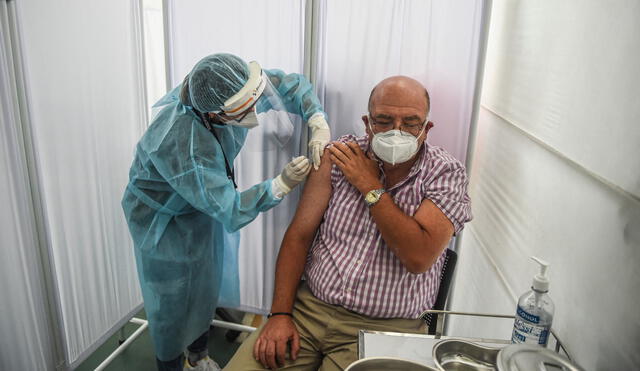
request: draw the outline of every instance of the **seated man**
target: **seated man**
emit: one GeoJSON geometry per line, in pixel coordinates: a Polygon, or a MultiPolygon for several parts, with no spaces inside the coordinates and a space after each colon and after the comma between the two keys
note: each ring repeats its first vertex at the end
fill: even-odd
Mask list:
{"type": "Polygon", "coordinates": [[[343,369],[357,359],[357,335],[359,329],[420,333],[426,333],[426,326],[419,316],[424,310],[431,308],[437,295],[446,246],[454,233],[458,233],[471,218],[470,201],[466,191],[468,181],[463,165],[444,150],[424,143],[433,124],[427,120],[430,105],[428,93],[420,83],[408,77],[398,76],[383,80],[372,91],[369,102],[369,116],[362,116],[367,135],[362,137],[344,136],[325,151],[320,168],[309,176],[295,216],[284,237],[277,262],[272,312],[266,324],[247,339],[227,366],[228,370],[260,370],[264,367],[303,370],[326,370],[343,369]],[[306,281],[300,281],[303,271],[306,281]]]}

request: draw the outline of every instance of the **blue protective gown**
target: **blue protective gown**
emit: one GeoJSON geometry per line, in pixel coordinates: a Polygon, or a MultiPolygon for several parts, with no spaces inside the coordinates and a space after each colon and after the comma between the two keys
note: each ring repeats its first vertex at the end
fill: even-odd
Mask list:
{"type": "MultiPolygon", "coordinates": [[[[137,145],[135,154],[122,204],[134,244],[138,273],[151,335],[153,339],[158,359],[165,361],[177,358],[190,343],[207,330],[222,291],[228,296],[238,296],[238,268],[237,264],[238,230],[253,220],[259,213],[270,209],[280,202],[271,191],[271,178],[242,192],[237,191],[226,173],[223,152],[231,164],[243,146],[248,129],[226,125],[215,125],[214,129],[220,142],[205,128],[200,119],[190,108],[180,103],[178,97],[181,86],[177,86],[157,103],[155,107],[162,107],[137,145]]],[[[302,76],[297,74],[286,75],[280,70],[267,70],[267,74],[279,93],[287,110],[301,116],[305,120],[322,109],[310,83],[302,76]]]]}

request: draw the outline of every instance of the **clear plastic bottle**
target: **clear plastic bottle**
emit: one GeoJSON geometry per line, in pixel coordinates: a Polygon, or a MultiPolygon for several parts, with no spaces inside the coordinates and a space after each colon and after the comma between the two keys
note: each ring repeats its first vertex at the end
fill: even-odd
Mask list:
{"type": "Polygon", "coordinates": [[[538,344],[543,346],[547,345],[549,334],[553,320],[554,310],[554,305],[548,294],[549,281],[545,274],[550,264],[538,258],[532,257],[533,260],[540,264],[540,273],[534,276],[531,290],[522,295],[519,299],[515,319],[511,342],[515,343],[538,344]]]}

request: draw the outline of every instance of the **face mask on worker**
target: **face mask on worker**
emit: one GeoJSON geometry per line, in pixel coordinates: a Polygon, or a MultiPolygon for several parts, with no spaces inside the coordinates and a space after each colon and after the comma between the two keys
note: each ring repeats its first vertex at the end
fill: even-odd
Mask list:
{"type": "MultiPolygon", "coordinates": [[[[421,136],[428,124],[428,117],[422,128],[417,136],[411,134],[400,130],[394,129],[379,133],[374,134],[371,144],[372,149],[376,156],[382,160],[393,165],[405,162],[411,159],[418,152],[418,138],[421,136]]],[[[372,119],[369,116],[369,128],[373,134],[373,130],[371,124],[372,119]]]]}

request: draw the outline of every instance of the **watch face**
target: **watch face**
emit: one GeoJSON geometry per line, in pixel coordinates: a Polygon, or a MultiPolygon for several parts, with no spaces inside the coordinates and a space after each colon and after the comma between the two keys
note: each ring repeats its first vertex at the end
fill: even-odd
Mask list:
{"type": "Polygon", "coordinates": [[[367,202],[372,203],[378,200],[377,194],[371,191],[366,194],[365,199],[367,202]]]}

